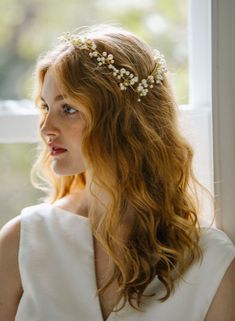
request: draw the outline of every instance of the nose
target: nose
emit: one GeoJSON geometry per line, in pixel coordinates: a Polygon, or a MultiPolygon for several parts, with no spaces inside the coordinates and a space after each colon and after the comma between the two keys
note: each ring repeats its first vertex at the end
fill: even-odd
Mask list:
{"type": "Polygon", "coordinates": [[[45,117],[42,122],[40,127],[40,131],[42,135],[46,139],[47,139],[58,136],[59,132],[59,129],[56,123],[55,117],[49,112],[45,117]]]}

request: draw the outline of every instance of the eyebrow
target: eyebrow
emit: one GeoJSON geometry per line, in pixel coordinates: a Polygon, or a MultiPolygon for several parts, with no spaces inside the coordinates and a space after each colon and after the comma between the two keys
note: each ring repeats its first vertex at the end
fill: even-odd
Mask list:
{"type": "MultiPolygon", "coordinates": [[[[55,102],[59,102],[57,101],[64,100],[66,97],[66,95],[60,95],[62,94],[55,96],[54,101],[55,102]]],[[[40,96],[41,100],[44,100],[42,101],[46,102],[44,98],[41,96],[41,98],[40,96]]]]}

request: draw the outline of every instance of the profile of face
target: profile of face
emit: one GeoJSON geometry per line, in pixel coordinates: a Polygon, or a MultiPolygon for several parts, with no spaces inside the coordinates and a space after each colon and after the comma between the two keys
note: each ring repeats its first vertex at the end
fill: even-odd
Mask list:
{"type": "Polygon", "coordinates": [[[75,107],[69,104],[69,98],[60,91],[54,71],[50,67],[45,75],[43,83],[41,95],[42,103],[42,110],[44,119],[40,129],[42,136],[48,144],[48,146],[52,160],[52,167],[55,173],[59,175],[73,175],[83,173],[86,169],[85,163],[82,156],[81,149],[82,136],[86,123],[84,112],[84,106],[78,102],[75,107]]]}

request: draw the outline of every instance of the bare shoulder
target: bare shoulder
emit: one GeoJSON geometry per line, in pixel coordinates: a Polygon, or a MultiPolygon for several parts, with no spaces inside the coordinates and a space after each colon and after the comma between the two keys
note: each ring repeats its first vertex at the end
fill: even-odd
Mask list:
{"type": "Polygon", "coordinates": [[[22,295],[23,291],[19,270],[18,261],[18,255],[20,239],[20,216],[17,216],[9,221],[1,228],[0,233],[0,285],[1,283],[0,292],[0,319],[9,320],[14,320],[18,305],[18,303],[22,295]]]}
{"type": "Polygon", "coordinates": [[[235,321],[235,307],[234,303],[235,293],[235,259],[233,259],[225,274],[215,295],[209,309],[206,317],[204,321],[235,321]]]}

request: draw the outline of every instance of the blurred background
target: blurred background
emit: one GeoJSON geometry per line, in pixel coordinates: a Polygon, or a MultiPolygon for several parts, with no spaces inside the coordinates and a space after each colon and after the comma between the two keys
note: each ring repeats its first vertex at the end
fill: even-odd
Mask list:
{"type": "MultiPolygon", "coordinates": [[[[37,57],[42,53],[50,49],[57,37],[65,31],[71,31],[80,26],[91,25],[99,23],[111,23],[118,24],[142,37],[153,47],[161,51],[165,56],[170,73],[173,91],[178,105],[188,104],[188,85],[189,81],[188,68],[188,0],[85,0],[68,0],[64,1],[52,0],[47,1],[39,0],[0,0],[1,19],[0,26],[0,100],[14,100],[31,99],[33,84],[33,73],[37,57]]],[[[30,179],[30,170],[36,155],[36,144],[28,143],[16,143],[0,144],[0,179],[1,183],[0,200],[0,226],[11,217],[17,216],[22,208],[37,203],[43,194],[31,186],[30,179]]]]}

